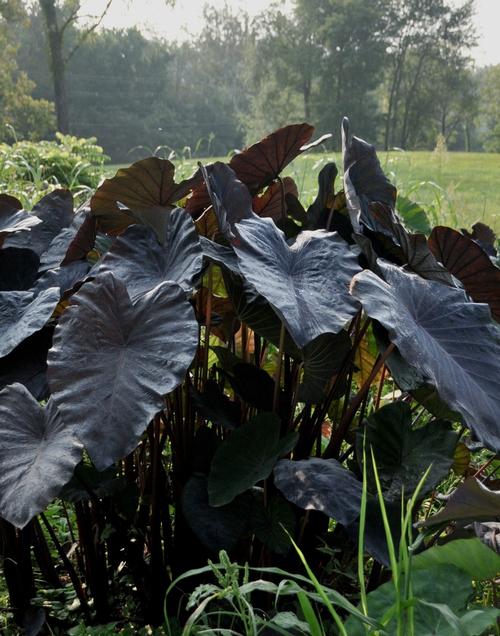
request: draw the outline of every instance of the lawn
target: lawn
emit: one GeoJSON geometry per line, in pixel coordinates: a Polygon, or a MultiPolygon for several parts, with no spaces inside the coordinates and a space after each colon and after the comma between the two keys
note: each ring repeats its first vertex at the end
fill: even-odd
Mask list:
{"type": "MultiPolygon", "coordinates": [[[[378,153],[384,169],[401,193],[422,204],[428,213],[432,224],[446,224],[455,227],[468,227],[480,220],[488,223],[500,234],[500,154],[417,151],[419,152],[394,151],[378,153]]],[[[340,166],[340,153],[310,153],[298,158],[285,170],[285,174],[293,176],[297,183],[302,201],[306,204],[313,200],[316,190],[316,175],[325,162],[333,160],[340,166]]],[[[187,176],[192,173],[196,166],[195,159],[179,162],[179,172],[181,176],[187,176]]],[[[118,166],[110,166],[108,170],[111,175],[118,166]]],[[[203,159],[207,164],[215,159],[203,159]]]]}

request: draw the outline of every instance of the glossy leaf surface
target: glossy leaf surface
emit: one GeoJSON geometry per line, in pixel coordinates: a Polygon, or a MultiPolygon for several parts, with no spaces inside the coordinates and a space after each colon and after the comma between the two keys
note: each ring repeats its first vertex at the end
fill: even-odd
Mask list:
{"type": "Polygon", "coordinates": [[[54,334],[53,347],[49,353],[49,384],[64,419],[74,424],[97,469],[103,470],[135,448],[142,433],[152,418],[163,406],[163,396],[175,388],[182,381],[196,351],[198,330],[193,311],[181,287],[164,282],[133,304],[123,283],[108,273],[83,287],[73,298],[72,304],[64,313],[54,334]]]}
{"type": "Polygon", "coordinates": [[[0,391],[0,464],[2,468],[0,476],[0,515],[18,527],[23,527],[38,513],[42,511],[59,492],[62,487],[71,477],[75,467],[81,457],[82,447],[76,438],[73,428],[66,426],[60,416],[53,401],[49,401],[47,408],[42,408],[25,387],[19,384],[14,384],[0,391]]]}
{"type": "Polygon", "coordinates": [[[125,284],[129,294],[133,300],[165,281],[173,281],[187,291],[193,287],[203,268],[203,258],[199,240],[192,219],[182,209],[178,208],[171,212],[164,243],[160,245],[154,232],[150,227],[142,225],[131,225],[114,242],[109,250],[92,271],[96,276],[109,272],[122,280],[125,284]]]}
{"type": "Polygon", "coordinates": [[[303,509],[321,511],[342,524],[347,525],[355,521],[359,515],[361,500],[362,485],[351,472],[347,470],[335,460],[331,459],[327,460],[316,458],[298,461],[281,460],[274,470],[274,478],[276,486],[288,500],[303,509]]]}
{"type": "Polygon", "coordinates": [[[367,314],[381,323],[388,331],[390,340],[394,343],[405,360],[416,368],[437,390],[440,396],[452,410],[458,411],[483,444],[493,450],[500,450],[500,424],[498,418],[500,406],[500,332],[491,320],[489,307],[471,302],[463,291],[431,281],[426,281],[389,264],[384,264],[382,269],[386,282],[368,270],[354,277],[351,292],[361,302],[367,314]]]}
{"type": "Polygon", "coordinates": [[[273,306],[297,345],[303,347],[320,335],[326,333],[338,333],[357,312],[358,303],[349,298],[348,287],[353,275],[360,269],[355,255],[337,234],[322,231],[302,232],[291,247],[287,245],[283,234],[270,219],[253,218],[244,220],[237,225],[240,241],[234,246],[241,271],[248,282],[273,306]]]}

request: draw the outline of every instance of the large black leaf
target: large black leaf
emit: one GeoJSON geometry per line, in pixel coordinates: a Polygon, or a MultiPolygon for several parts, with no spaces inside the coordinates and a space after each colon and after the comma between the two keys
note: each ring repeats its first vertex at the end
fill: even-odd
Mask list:
{"type": "Polygon", "coordinates": [[[12,247],[7,247],[0,250],[0,291],[27,291],[32,287],[36,280],[38,274],[39,260],[39,256],[31,249],[12,247]]]}
{"type": "Polygon", "coordinates": [[[39,256],[48,249],[52,241],[62,230],[70,225],[73,219],[73,198],[71,194],[68,190],[55,190],[45,196],[33,207],[32,213],[43,222],[32,227],[30,232],[24,233],[9,237],[5,242],[5,247],[14,247],[29,248],[36,252],[39,256]]]}
{"type": "Polygon", "coordinates": [[[59,301],[60,295],[58,288],[53,287],[45,290],[36,296],[33,292],[23,291],[0,292],[0,358],[6,356],[27,338],[44,327],[52,314],[59,301]]]}
{"type": "Polygon", "coordinates": [[[70,291],[80,282],[84,279],[89,272],[90,268],[90,264],[86,261],[74,261],[65,265],[46,271],[37,281],[33,288],[34,293],[38,293],[50,287],[59,287],[61,296],[70,291]]]}
{"type": "Polygon", "coordinates": [[[13,384],[0,392],[0,464],[2,468],[0,472],[0,515],[19,528],[23,527],[57,495],[64,484],[70,480],[76,465],[80,460],[82,448],[75,436],[74,429],[65,425],[52,400],[44,410],[23,385],[13,384]]]}
{"type": "Polygon", "coordinates": [[[94,275],[111,272],[125,283],[130,296],[134,300],[157,285],[168,280],[176,283],[187,291],[193,287],[203,268],[203,257],[198,236],[191,218],[183,209],[177,208],[170,213],[164,245],[160,244],[153,229],[146,225],[133,225],[126,229],[123,234],[116,239],[110,249],[93,270],[94,275]]]}
{"type": "Polygon", "coordinates": [[[362,458],[363,438],[367,448],[373,451],[381,483],[386,497],[400,502],[402,491],[406,497],[411,497],[426,470],[430,467],[430,472],[423,486],[422,495],[431,490],[446,476],[454,461],[454,451],[459,437],[443,421],[433,421],[423,426],[412,427],[412,410],[409,404],[401,402],[390,403],[369,416],[363,432],[358,433],[358,458],[362,458]]]}
{"type": "Polygon", "coordinates": [[[250,493],[241,494],[229,504],[217,507],[210,506],[207,485],[207,478],[203,475],[196,474],[189,479],[184,488],[181,501],[183,513],[189,525],[198,538],[204,545],[215,553],[222,549],[228,550],[232,549],[248,527],[253,501],[250,493]]]}
{"type": "Polygon", "coordinates": [[[349,298],[348,286],[353,276],[360,268],[357,262],[357,257],[337,234],[323,231],[302,232],[291,247],[286,243],[284,235],[270,219],[254,217],[244,220],[237,224],[239,239],[234,245],[241,271],[248,282],[273,306],[298,346],[303,347],[319,335],[326,333],[338,333],[358,311],[358,303],[349,298]]]}
{"type": "Polygon", "coordinates": [[[387,283],[370,271],[363,271],[353,279],[352,294],[361,301],[367,314],[378,321],[388,330],[390,339],[397,347],[403,357],[430,381],[450,408],[462,415],[466,424],[472,429],[484,445],[496,451],[500,450],[500,423],[498,416],[500,405],[500,332],[491,318],[489,306],[471,302],[464,291],[421,278],[389,264],[379,263],[387,283]]]}
{"type": "Polygon", "coordinates": [[[142,433],[152,418],[163,406],[163,396],[180,384],[195,354],[198,338],[198,329],[193,310],[181,288],[173,283],[163,283],[132,303],[124,284],[109,272],[86,285],[73,297],[71,306],[65,311],[54,334],[53,347],[49,353],[49,384],[64,419],[75,424],[80,437],[98,470],[102,470],[134,449],[142,433]]]}
{"type": "Polygon", "coordinates": [[[310,458],[306,460],[297,461],[283,460],[279,462],[274,470],[274,480],[277,487],[288,500],[303,509],[321,511],[344,525],[352,524],[359,516],[361,501],[362,485],[351,472],[342,467],[340,463],[333,459],[310,458]]]}
{"type": "Polygon", "coordinates": [[[332,162],[326,164],[321,170],[318,176],[318,192],[316,198],[307,210],[306,224],[306,228],[310,230],[322,229],[326,228],[330,209],[333,209],[334,192],[335,180],[338,174],[338,170],[336,164],[332,162]]]}
{"type": "Polygon", "coordinates": [[[396,188],[389,182],[382,169],[376,153],[375,147],[363,140],[351,135],[347,118],[343,118],[342,127],[342,138],[344,173],[344,187],[347,205],[352,225],[356,232],[360,230],[360,224],[369,225],[370,212],[368,207],[371,202],[385,203],[394,209],[396,201],[396,188]]]}

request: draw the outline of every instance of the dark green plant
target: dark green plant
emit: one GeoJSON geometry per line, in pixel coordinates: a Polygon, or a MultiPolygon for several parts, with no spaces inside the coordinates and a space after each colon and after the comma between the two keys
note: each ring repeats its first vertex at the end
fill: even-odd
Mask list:
{"type": "MultiPolygon", "coordinates": [[[[203,167],[193,177],[176,184],[173,164],[155,157],[138,162],[102,184],[89,203],[74,213],[71,195],[61,189],[45,196],[28,215],[17,200],[4,194],[0,199],[0,387],[0,510],[4,571],[15,619],[34,628],[46,618],[54,631],[69,627],[63,614],[42,616],[33,601],[40,579],[52,589],[71,582],[82,618],[89,623],[135,620],[138,624],[161,623],[165,593],[174,578],[223,550],[251,567],[301,567],[285,533],[291,535],[314,571],[320,572],[325,547],[339,549],[347,563],[356,559],[361,524],[365,543],[357,566],[370,572],[364,595],[382,582],[405,529],[437,501],[435,494],[467,444],[486,461],[484,488],[494,492],[493,470],[486,468],[500,447],[500,338],[495,320],[497,268],[473,257],[465,273],[442,258],[436,235],[411,234],[395,211],[396,191],[384,175],[373,147],[350,134],[347,121],[343,122],[344,190],[335,187],[335,168],[323,171],[316,200],[307,211],[279,174],[293,158],[313,146],[311,125],[288,125],[224,163],[203,167]],[[72,545],[68,546],[43,510],[57,496],[66,513],[72,545]],[[401,526],[401,501],[410,501],[430,464],[428,485],[401,526]],[[365,464],[360,442],[366,437],[379,469],[378,478],[365,464]],[[483,304],[473,300],[490,281],[492,287],[483,304]],[[368,483],[363,495],[362,472],[368,483]]],[[[421,547],[438,539],[444,524],[419,532],[421,547]]],[[[460,253],[476,254],[479,243],[462,234],[460,253]]],[[[175,614],[178,586],[169,596],[167,612],[175,614]]],[[[360,588],[341,590],[357,603],[360,588]]],[[[466,450],[464,473],[472,460],[466,450]]]]}

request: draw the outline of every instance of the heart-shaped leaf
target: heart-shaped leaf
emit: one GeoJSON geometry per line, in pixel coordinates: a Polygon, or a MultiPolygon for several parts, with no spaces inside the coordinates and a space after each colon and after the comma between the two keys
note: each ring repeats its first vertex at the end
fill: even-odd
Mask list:
{"type": "Polygon", "coordinates": [[[139,222],[151,226],[162,243],[168,221],[168,212],[173,208],[173,204],[185,197],[196,183],[199,177],[193,177],[177,184],[174,180],[175,166],[169,161],[151,157],[134,163],[130,167],[120,169],[113,178],[105,180],[93,196],[90,204],[93,215],[97,218],[99,229],[109,234],[118,234],[131,224],[139,222]]]}
{"type": "Polygon", "coordinates": [[[356,520],[360,513],[362,485],[351,472],[342,467],[340,463],[332,459],[311,458],[306,460],[297,461],[283,460],[278,463],[274,470],[274,480],[276,486],[288,500],[303,509],[320,511],[344,525],[348,525],[356,520]]]}
{"type": "Polygon", "coordinates": [[[0,358],[6,356],[27,338],[44,327],[50,318],[59,301],[60,293],[58,288],[48,288],[36,296],[33,292],[23,291],[0,292],[0,358]]]}
{"type": "Polygon", "coordinates": [[[289,535],[293,536],[296,524],[296,518],[294,510],[290,503],[282,497],[279,493],[275,493],[265,504],[262,491],[258,491],[254,497],[254,506],[251,519],[251,529],[262,543],[272,551],[278,554],[287,554],[291,547],[289,535]]]}
{"type": "Polygon", "coordinates": [[[53,239],[60,233],[62,229],[67,227],[72,223],[74,215],[73,208],[73,198],[71,194],[68,190],[58,189],[44,196],[39,202],[35,204],[32,210],[32,214],[42,221],[31,228],[30,232],[22,233],[9,237],[4,244],[7,247],[29,248],[35,252],[40,256],[48,249],[53,239]]]}
{"type": "Polygon", "coordinates": [[[403,358],[427,378],[452,410],[458,411],[483,444],[493,450],[500,450],[500,424],[498,417],[500,406],[500,335],[487,306],[471,302],[463,291],[432,281],[428,281],[387,263],[380,263],[386,282],[371,272],[366,270],[355,277],[351,287],[352,294],[361,301],[366,312],[370,317],[380,322],[388,331],[390,340],[396,345],[403,358]]]}
{"type": "Polygon", "coordinates": [[[103,470],[133,450],[144,430],[152,418],[163,406],[163,396],[180,384],[195,354],[198,338],[198,329],[193,310],[181,288],[175,284],[163,283],[132,304],[124,284],[109,272],[82,287],[72,299],[72,304],[64,313],[56,329],[48,359],[49,369],[49,383],[55,400],[65,420],[74,424],[97,469],[103,470]]]}
{"type": "Polygon", "coordinates": [[[241,271],[247,281],[273,306],[298,346],[302,348],[318,336],[325,333],[337,334],[358,311],[358,304],[349,299],[348,286],[354,274],[360,270],[357,257],[337,234],[322,231],[302,232],[291,247],[286,242],[284,236],[271,219],[254,218],[244,220],[237,224],[239,240],[234,246],[241,271]]]}
{"type": "Polygon", "coordinates": [[[474,301],[481,303],[487,303],[490,307],[493,317],[500,322],[500,269],[493,264],[485,251],[473,240],[448,227],[439,226],[434,228],[429,239],[429,245],[436,258],[457,278],[461,281],[465,289],[474,301]]]}
{"type": "Polygon", "coordinates": [[[279,129],[255,144],[232,157],[230,164],[240,180],[248,187],[251,193],[255,194],[278,177],[284,168],[304,150],[304,146],[311,138],[314,131],[313,127],[306,123],[289,125],[279,129]]]}
{"type": "Polygon", "coordinates": [[[350,338],[346,331],[342,330],[335,335],[329,333],[320,335],[304,347],[301,352],[302,356],[304,373],[302,382],[298,389],[298,400],[313,403],[322,401],[325,397],[325,391],[328,384],[335,372],[339,371],[347,357],[352,345],[350,338]]]}
{"type": "MultiPolygon", "coordinates": [[[[247,186],[253,196],[277,178],[285,167],[304,150],[303,146],[308,142],[315,129],[307,123],[286,126],[277,130],[255,144],[234,155],[229,164],[236,174],[237,178],[247,186]]],[[[186,206],[186,210],[193,215],[196,216],[211,203],[205,184],[201,186],[195,189],[186,206]]]]}
{"type": "Polygon", "coordinates": [[[297,440],[297,436],[294,432],[280,439],[281,422],[276,416],[269,413],[264,413],[254,417],[247,423],[235,430],[231,434],[220,446],[217,450],[212,461],[208,484],[209,500],[211,506],[222,506],[230,502],[236,497],[270,475],[278,459],[292,450],[297,440]]]}
{"type": "Polygon", "coordinates": [[[358,433],[357,445],[358,449],[358,458],[362,458],[363,438],[367,449],[372,449],[384,494],[389,500],[401,501],[402,491],[407,498],[411,497],[426,470],[430,467],[430,471],[423,487],[422,495],[431,490],[447,475],[454,461],[454,451],[459,437],[443,421],[434,421],[416,428],[412,428],[412,411],[410,404],[399,402],[389,404],[370,415],[363,430],[358,433]]]}
{"type": "Polygon", "coordinates": [[[150,227],[142,225],[131,225],[114,242],[109,250],[92,271],[96,276],[110,271],[125,283],[130,297],[134,300],[154,287],[167,280],[174,282],[187,291],[194,286],[203,268],[203,257],[198,236],[191,218],[183,209],[178,208],[170,213],[164,244],[159,244],[156,235],[150,227]]]}
{"type": "Polygon", "coordinates": [[[344,187],[347,206],[353,228],[359,233],[360,224],[366,225],[369,216],[368,203],[375,202],[383,203],[394,209],[396,201],[396,188],[389,182],[382,169],[376,153],[375,147],[363,140],[352,135],[349,130],[349,120],[345,117],[342,123],[342,141],[344,172],[344,187]]]}
{"type": "Polygon", "coordinates": [[[0,204],[0,248],[8,235],[23,231],[28,231],[36,225],[42,222],[37,216],[28,213],[21,209],[22,207],[21,203],[12,197],[5,195],[1,195],[0,204]]]}
{"type": "Polygon", "coordinates": [[[182,494],[182,510],[187,522],[200,541],[208,548],[216,553],[220,550],[231,550],[247,528],[252,508],[252,499],[249,492],[236,498],[228,505],[214,507],[209,504],[209,498],[207,488],[207,478],[202,475],[194,475],[187,481],[182,494]]]}
{"type": "Polygon", "coordinates": [[[52,400],[43,409],[22,384],[14,384],[0,391],[0,464],[2,468],[0,475],[0,515],[21,529],[38,513],[42,511],[59,492],[63,485],[69,481],[76,465],[80,461],[82,448],[75,436],[74,429],[65,425],[52,400]]]}

